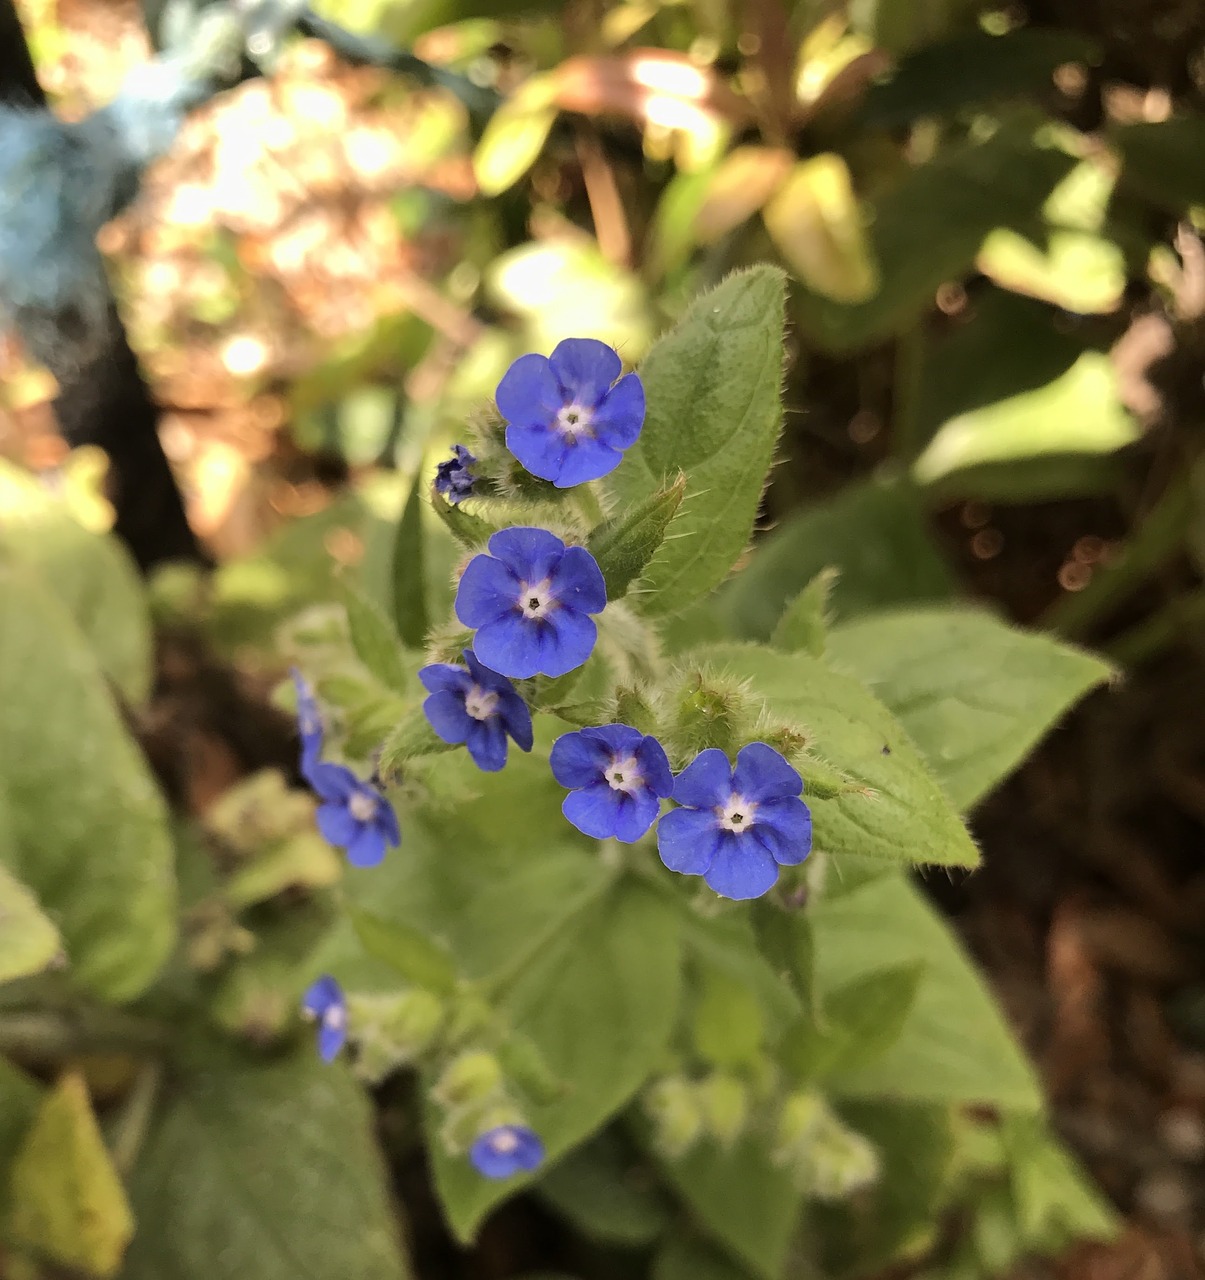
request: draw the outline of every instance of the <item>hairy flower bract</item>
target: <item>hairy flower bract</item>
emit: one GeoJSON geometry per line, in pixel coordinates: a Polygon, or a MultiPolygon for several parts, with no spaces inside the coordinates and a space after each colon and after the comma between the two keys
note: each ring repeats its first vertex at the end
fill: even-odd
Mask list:
{"type": "Polygon", "coordinates": [[[449,664],[431,664],[418,671],[419,679],[430,694],[423,703],[424,713],[438,737],[448,743],[465,744],[474,762],[484,771],[496,772],[505,766],[508,752],[507,734],[524,751],[530,751],[534,742],[531,713],[509,679],[483,666],[471,649],[464,652],[466,667],[449,664]]]}
{"type": "Polygon", "coordinates": [[[779,867],[800,864],[811,849],[811,814],[801,797],[802,778],[780,753],[760,741],[741,748],[733,769],[725,753],[713,747],[703,751],[675,778],[672,797],[681,807],[665,815],[658,826],[658,848],[661,859],[670,870],[702,877],[717,894],[732,899],[751,899],[766,893],[777,880],[779,867]]]}
{"type": "Polygon", "coordinates": [[[622,361],[612,348],[595,339],[570,338],[559,343],[549,358],[535,353],[522,356],[512,364],[496,389],[496,404],[507,424],[506,446],[529,472],[563,489],[607,475],[619,464],[623,452],[638,439],[645,417],[645,394],[639,375],[631,373],[621,378],[622,361]]]}
{"type": "Polygon", "coordinates": [[[661,799],[670,796],[674,781],[666,754],[657,739],[623,724],[611,724],[564,734],[554,744],[549,761],[556,780],[571,789],[561,808],[567,819],[584,834],[600,839],[613,837],[628,844],[640,839],[652,826],[658,817],[661,799]]]}
{"type": "Polygon", "coordinates": [[[533,527],[515,527],[495,533],[488,542],[488,552],[473,557],[461,578],[455,600],[456,617],[466,626],[477,629],[473,647],[477,660],[492,671],[514,678],[525,678],[540,674],[560,677],[588,660],[598,635],[592,616],[606,606],[606,589],[599,566],[585,547],[567,546],[552,533],[533,527]]]}

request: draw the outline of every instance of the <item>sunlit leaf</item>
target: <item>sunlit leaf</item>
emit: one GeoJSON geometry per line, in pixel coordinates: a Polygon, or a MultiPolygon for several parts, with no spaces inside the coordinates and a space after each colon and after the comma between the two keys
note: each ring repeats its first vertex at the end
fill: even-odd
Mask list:
{"type": "Polygon", "coordinates": [[[701,244],[713,244],[764,206],[787,175],[794,161],[794,154],[785,148],[748,145],[734,148],[707,179],[705,194],[694,218],[694,233],[701,244]]]}
{"type": "Polygon", "coordinates": [[[481,193],[486,196],[496,196],[513,185],[531,168],[544,146],[557,115],[555,103],[556,81],[554,75],[538,75],[530,78],[491,117],[473,157],[473,167],[481,193]]]}

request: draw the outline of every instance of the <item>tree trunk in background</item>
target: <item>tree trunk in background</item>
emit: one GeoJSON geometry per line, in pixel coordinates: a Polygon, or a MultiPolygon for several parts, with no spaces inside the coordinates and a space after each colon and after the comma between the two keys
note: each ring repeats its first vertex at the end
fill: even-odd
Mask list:
{"type": "MultiPolygon", "coordinates": [[[[71,446],[90,444],[103,448],[111,460],[109,495],[116,511],[114,532],[125,542],[143,572],[168,560],[207,560],[187,522],[183,502],[157,433],[159,412],[142,377],[115,306],[111,304],[106,339],[99,354],[82,364],[72,357],[72,342],[64,338],[64,360],[49,365],[60,386],[54,409],[63,435],[71,446]]],[[[36,76],[13,0],[0,0],[0,103],[22,106],[45,106],[45,98],[36,76]]]]}

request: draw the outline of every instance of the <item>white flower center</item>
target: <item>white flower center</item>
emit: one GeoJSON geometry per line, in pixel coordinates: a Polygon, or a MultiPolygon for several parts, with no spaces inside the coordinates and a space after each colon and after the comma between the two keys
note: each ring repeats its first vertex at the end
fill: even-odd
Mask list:
{"type": "Polygon", "coordinates": [[[331,1029],[338,1030],[343,1028],[346,1018],[345,1008],[339,1004],[330,1005],[322,1016],[322,1024],[331,1029]]]}
{"type": "Polygon", "coordinates": [[[554,608],[555,600],[551,593],[551,584],[547,578],[534,585],[522,583],[517,603],[524,617],[530,619],[542,619],[554,608]]]}
{"type": "Polygon", "coordinates": [[[491,1145],[494,1151],[499,1154],[508,1154],[515,1150],[519,1144],[518,1136],[510,1128],[504,1128],[497,1131],[491,1139],[491,1145]]]}
{"type": "Polygon", "coordinates": [[[614,758],[609,766],[604,772],[604,778],[613,790],[631,794],[642,786],[644,781],[634,756],[623,758],[614,758]]]}
{"type": "Polygon", "coordinates": [[[572,444],[583,438],[593,437],[592,419],[593,415],[592,410],[573,402],[557,412],[556,429],[568,443],[572,444]]]}
{"type": "Polygon", "coordinates": [[[752,823],[757,806],[755,802],[749,801],[740,796],[733,794],[725,806],[717,807],[716,812],[719,825],[722,829],[738,833],[744,832],[752,823]]]}
{"type": "Polygon", "coordinates": [[[366,792],[355,791],[348,801],[348,810],[353,818],[358,822],[365,823],[372,821],[377,814],[378,802],[376,798],[366,792]]]}
{"type": "Polygon", "coordinates": [[[497,707],[499,700],[499,694],[494,691],[488,691],[474,684],[467,693],[465,699],[465,709],[468,715],[478,721],[484,721],[496,714],[497,707]]]}

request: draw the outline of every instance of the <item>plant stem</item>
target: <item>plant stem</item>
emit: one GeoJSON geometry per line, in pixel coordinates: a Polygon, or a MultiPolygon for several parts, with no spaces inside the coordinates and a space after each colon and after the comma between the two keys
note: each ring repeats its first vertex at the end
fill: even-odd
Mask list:
{"type": "Polygon", "coordinates": [[[910,465],[920,453],[925,442],[921,437],[921,421],[919,413],[927,349],[927,336],[923,316],[897,338],[893,395],[893,414],[891,442],[893,458],[906,465],[910,465]]]}
{"type": "Polygon", "coordinates": [[[1105,652],[1123,666],[1136,667],[1150,660],[1176,641],[1195,632],[1199,635],[1205,627],[1205,588],[1173,599],[1157,612],[1105,646],[1105,652]]]}

